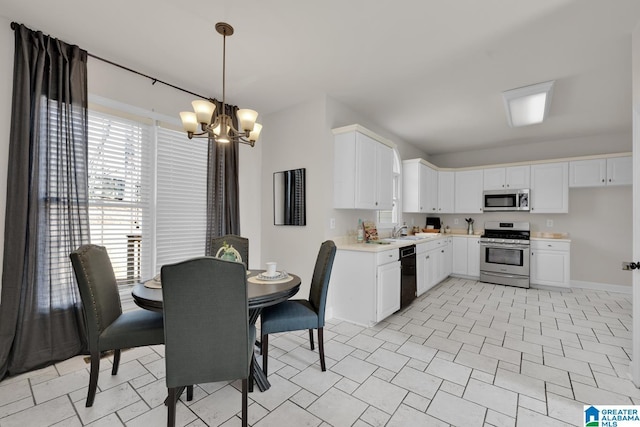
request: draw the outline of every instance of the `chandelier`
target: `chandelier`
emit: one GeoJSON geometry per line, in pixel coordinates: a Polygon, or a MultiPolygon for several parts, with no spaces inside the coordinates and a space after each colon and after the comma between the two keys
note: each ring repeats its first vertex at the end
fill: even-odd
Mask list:
{"type": "Polygon", "coordinates": [[[215,121],[211,122],[217,106],[209,100],[196,100],[191,103],[195,112],[181,112],[180,114],[184,130],[187,132],[189,139],[196,138],[212,138],[218,143],[239,142],[253,147],[260,134],[262,126],[255,122],[258,115],[256,111],[248,109],[238,109],[236,113],[240,130],[236,129],[232,123],[232,118],[226,114],[225,104],[226,50],[226,37],[232,35],[234,31],[233,27],[227,23],[220,22],[215,25],[217,32],[223,36],[223,57],[222,108],[215,116],[215,121]],[[197,131],[200,124],[200,132],[197,131]]]}

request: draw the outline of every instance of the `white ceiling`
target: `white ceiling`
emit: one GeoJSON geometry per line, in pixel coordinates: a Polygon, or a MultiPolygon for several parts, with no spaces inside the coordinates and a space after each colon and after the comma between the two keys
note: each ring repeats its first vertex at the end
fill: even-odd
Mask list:
{"type": "Polygon", "coordinates": [[[263,115],[303,102],[324,93],[364,115],[398,137],[433,154],[619,132],[631,131],[631,31],[640,20],[640,0],[561,0],[326,0],[320,1],[280,0],[134,0],[89,1],[85,0],[0,0],[0,15],[83,48],[90,52],[200,94],[221,98],[222,38],[215,32],[214,23],[225,20],[234,26],[235,34],[227,40],[227,102],[256,109],[263,115]],[[550,115],[544,124],[512,129],[507,126],[501,96],[501,91],[549,80],[556,80],[550,115]]]}

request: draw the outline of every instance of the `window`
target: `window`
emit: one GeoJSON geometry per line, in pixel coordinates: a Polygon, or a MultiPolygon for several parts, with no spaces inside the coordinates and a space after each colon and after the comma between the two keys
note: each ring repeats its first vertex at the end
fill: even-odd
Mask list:
{"type": "Polygon", "coordinates": [[[148,172],[151,131],[149,125],[89,110],[88,119],[89,134],[88,139],[89,216],[90,220],[91,243],[107,247],[118,283],[133,283],[141,279],[141,252],[145,242],[142,240],[141,227],[145,218],[149,213],[150,195],[149,180],[143,175],[148,172]]]}
{"type": "Polygon", "coordinates": [[[397,149],[394,149],[393,184],[393,206],[392,210],[382,211],[378,211],[377,217],[378,228],[391,228],[395,226],[399,223],[399,216],[401,200],[400,196],[401,186],[401,175],[400,158],[397,149]]]}
{"type": "Polygon", "coordinates": [[[204,255],[206,241],[206,191],[208,143],[206,139],[195,139],[189,140],[185,132],[180,132],[158,127],[157,136],[157,197],[155,213],[156,217],[156,245],[157,249],[155,267],[157,273],[162,265],[176,262],[193,257],[204,255]]]}
{"type": "MultiPolygon", "coordinates": [[[[125,118],[101,111],[89,110],[89,203],[91,243],[107,247],[118,284],[130,284],[149,278],[158,273],[162,265],[205,254],[206,210],[207,141],[200,139],[189,140],[184,132],[176,131],[151,120],[154,113],[148,112],[148,117],[125,118]]],[[[113,114],[129,114],[116,110],[113,114]]],[[[146,112],[135,111],[136,116],[146,112]]]]}

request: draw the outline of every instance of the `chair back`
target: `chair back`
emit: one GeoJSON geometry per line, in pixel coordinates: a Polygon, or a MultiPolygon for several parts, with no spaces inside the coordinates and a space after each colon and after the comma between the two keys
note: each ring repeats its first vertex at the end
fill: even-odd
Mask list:
{"type": "Polygon", "coordinates": [[[223,236],[212,238],[209,250],[209,256],[215,256],[219,250],[225,243],[233,247],[237,251],[241,258],[239,261],[245,264],[246,268],[249,268],[249,239],[233,234],[228,234],[223,236]]]}
{"type": "Polygon", "coordinates": [[[119,296],[116,278],[106,248],[98,245],[88,244],[82,246],[69,255],[73,266],[83,306],[83,310],[87,327],[90,350],[97,349],[100,334],[116,319],[122,314],[121,302],[119,296]]]}
{"type": "Polygon", "coordinates": [[[170,265],[166,265],[161,268],[165,339],[166,383],[168,388],[211,382],[247,378],[249,374],[249,332],[246,270],[243,264],[211,257],[201,257],[170,265]]]}
{"type": "Polygon", "coordinates": [[[325,317],[325,309],[329,283],[333,264],[336,252],[336,246],[333,241],[329,240],[322,243],[317,257],[311,282],[309,300],[318,315],[318,327],[324,327],[325,317]]]}

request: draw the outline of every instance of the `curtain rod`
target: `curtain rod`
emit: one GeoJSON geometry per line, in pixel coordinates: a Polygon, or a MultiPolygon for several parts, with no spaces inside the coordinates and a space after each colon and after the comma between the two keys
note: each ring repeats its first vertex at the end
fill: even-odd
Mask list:
{"type": "MultiPolygon", "coordinates": [[[[101,61],[130,72],[141,76],[151,80],[153,85],[160,83],[175,89],[198,97],[204,99],[211,99],[210,97],[204,96],[169,83],[154,77],[148,75],[130,68],[87,52],[88,56],[101,61]]],[[[15,30],[20,24],[15,22],[11,22],[11,29],[15,30]]]]}

